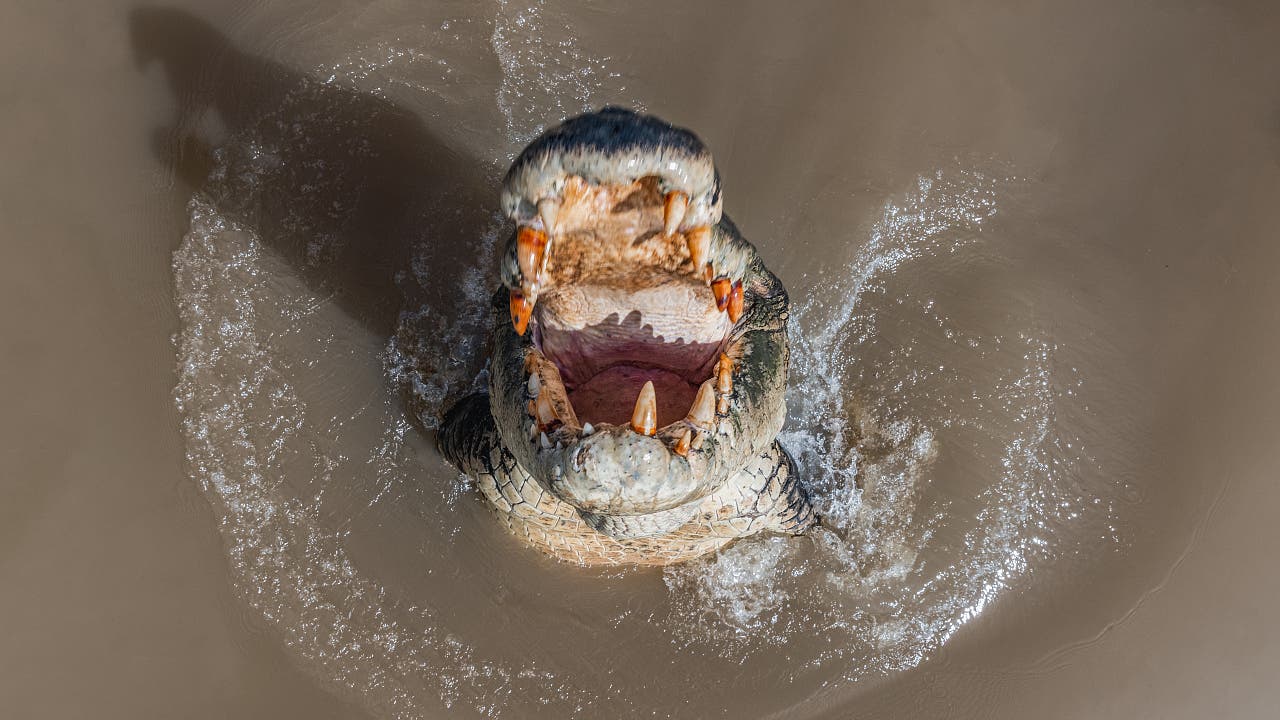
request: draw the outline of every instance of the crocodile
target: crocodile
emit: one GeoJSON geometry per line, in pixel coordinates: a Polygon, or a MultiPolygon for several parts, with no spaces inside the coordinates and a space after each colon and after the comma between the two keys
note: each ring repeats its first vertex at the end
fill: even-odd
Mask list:
{"type": "Polygon", "coordinates": [[[709,150],[695,134],[650,115],[612,106],[565,120],[530,143],[514,160],[501,186],[501,209],[515,225],[499,261],[502,286],[494,296],[487,390],[463,398],[443,416],[437,440],[442,454],[472,480],[516,539],[564,561],[586,565],[670,565],[714,552],[739,538],[765,532],[799,535],[818,522],[792,460],[776,439],[786,416],[788,295],[722,209],[721,179],[709,150]]]}

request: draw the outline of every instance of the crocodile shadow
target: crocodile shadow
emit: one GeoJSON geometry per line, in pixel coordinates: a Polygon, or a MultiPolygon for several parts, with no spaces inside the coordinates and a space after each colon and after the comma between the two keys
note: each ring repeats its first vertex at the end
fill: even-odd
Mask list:
{"type": "MultiPolygon", "coordinates": [[[[263,242],[289,261],[317,294],[332,298],[344,311],[384,338],[395,331],[402,307],[425,307],[446,314],[457,312],[447,293],[450,282],[417,283],[411,270],[415,262],[446,269],[474,265],[476,241],[490,223],[495,194],[480,162],[439,141],[414,112],[375,95],[360,92],[240,51],[206,21],[173,8],[144,7],[131,10],[128,21],[132,49],[140,71],[160,64],[178,107],[170,124],[152,131],[153,148],[178,181],[208,198],[220,211],[255,228],[263,242]]],[[[432,277],[452,282],[457,274],[443,270],[432,277]]]]}

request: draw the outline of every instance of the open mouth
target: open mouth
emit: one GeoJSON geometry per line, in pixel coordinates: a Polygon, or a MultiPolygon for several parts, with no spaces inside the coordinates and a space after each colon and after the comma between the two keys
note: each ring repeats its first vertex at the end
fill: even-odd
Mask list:
{"type": "Polygon", "coordinates": [[[693,133],[630,110],[608,108],[564,121],[521,151],[503,182],[501,207],[516,226],[500,258],[503,288],[493,298],[494,325],[487,391],[462,399],[441,422],[441,452],[471,476],[515,536],[560,558],[588,564],[666,564],[708,553],[733,539],[764,531],[802,533],[815,519],[795,476],[794,464],[776,439],[786,417],[788,299],[785,289],[721,209],[721,184],[709,151],[693,133]]]}
{"type": "Polygon", "coordinates": [[[718,416],[728,412],[733,372],[731,340],[746,307],[743,252],[720,234],[719,182],[708,153],[669,127],[635,127],[646,119],[621,110],[607,133],[592,125],[597,137],[584,139],[567,127],[572,144],[552,136],[529,149],[507,177],[503,205],[519,226],[502,272],[510,293],[511,321],[516,332],[533,343],[527,355],[529,440],[543,449],[558,448],[605,428],[627,428],[642,435],[660,437],[679,456],[699,448],[718,416]],[[620,155],[612,148],[648,142],[644,152],[620,155]]]}

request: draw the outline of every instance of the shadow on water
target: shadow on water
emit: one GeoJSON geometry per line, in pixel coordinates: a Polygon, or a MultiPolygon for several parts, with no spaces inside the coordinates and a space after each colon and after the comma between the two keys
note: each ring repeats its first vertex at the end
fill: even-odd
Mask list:
{"type": "Polygon", "coordinates": [[[451,148],[431,133],[416,113],[382,98],[239,51],[206,21],[173,8],[143,7],[130,11],[129,26],[135,59],[142,72],[159,63],[175,97],[177,110],[171,124],[153,131],[154,151],[182,182],[207,196],[219,211],[255,229],[263,241],[296,267],[315,293],[331,299],[382,338],[394,333],[401,308],[425,306],[448,315],[453,307],[443,289],[416,281],[410,269],[415,262],[448,268],[474,263],[475,247],[490,220],[495,194],[479,161],[451,148]]]}

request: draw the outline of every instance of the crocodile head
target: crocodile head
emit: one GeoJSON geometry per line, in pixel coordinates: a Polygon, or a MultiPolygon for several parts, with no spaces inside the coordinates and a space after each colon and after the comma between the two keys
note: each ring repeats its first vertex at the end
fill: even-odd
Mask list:
{"type": "Polygon", "coordinates": [[[628,109],[608,108],[568,120],[536,140],[518,156],[505,178],[500,202],[516,226],[500,262],[504,287],[495,298],[495,330],[489,407],[504,445],[541,486],[574,508],[596,528],[618,537],[610,517],[650,516],[647,533],[673,528],[688,520],[701,500],[772,445],[784,421],[787,356],[785,291],[722,211],[720,179],[709,150],[693,133],[628,109]]]}

